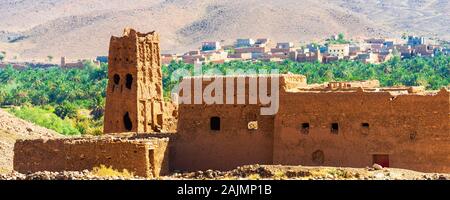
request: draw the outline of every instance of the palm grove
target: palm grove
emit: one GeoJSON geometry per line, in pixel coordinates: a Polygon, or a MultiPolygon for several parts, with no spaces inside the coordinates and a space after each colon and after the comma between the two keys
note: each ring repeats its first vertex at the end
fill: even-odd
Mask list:
{"type": "MultiPolygon", "coordinates": [[[[67,135],[90,134],[97,135],[102,133],[102,127],[105,98],[105,90],[107,83],[107,65],[102,63],[99,67],[85,62],[85,69],[62,69],[57,67],[47,68],[29,68],[21,70],[14,69],[10,66],[0,70],[0,104],[5,109],[19,117],[67,135]]],[[[449,86],[450,62],[450,56],[439,55],[432,58],[423,58],[419,57],[401,60],[398,56],[383,64],[368,64],[344,60],[326,64],[320,63],[300,63],[287,60],[281,63],[271,62],[243,62],[239,61],[222,64],[205,64],[202,69],[206,71],[210,69],[217,69],[224,74],[227,70],[262,71],[269,71],[276,68],[280,73],[287,73],[302,74],[308,76],[308,83],[321,83],[331,81],[346,81],[378,79],[382,86],[423,86],[430,90],[434,90],[449,86]]],[[[173,61],[171,64],[163,66],[163,81],[165,97],[169,98],[171,89],[180,81],[171,79],[172,72],[179,69],[193,70],[193,65],[173,61]]]]}

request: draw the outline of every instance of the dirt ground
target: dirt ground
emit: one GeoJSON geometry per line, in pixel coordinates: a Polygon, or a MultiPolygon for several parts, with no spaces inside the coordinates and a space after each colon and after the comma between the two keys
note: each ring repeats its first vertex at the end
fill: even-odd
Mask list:
{"type": "Polygon", "coordinates": [[[450,180],[450,174],[428,173],[423,173],[409,170],[392,168],[383,168],[379,165],[375,165],[371,167],[361,168],[324,167],[289,166],[273,165],[250,165],[248,166],[243,166],[227,172],[213,171],[212,170],[189,173],[175,173],[168,177],[164,177],[162,178],[175,179],[199,179],[242,180],[262,180],[266,179],[285,180],[366,180],[450,180]]]}
{"type": "MultiPolygon", "coordinates": [[[[240,167],[230,171],[217,171],[211,170],[186,173],[174,173],[168,176],[160,177],[157,180],[450,180],[450,174],[428,173],[423,173],[404,169],[386,168],[376,165],[371,167],[361,168],[316,167],[294,166],[264,165],[249,165],[240,167]]],[[[99,176],[94,174],[87,170],[80,172],[39,172],[31,174],[22,174],[15,172],[11,172],[0,174],[0,180],[131,180],[141,180],[146,178],[138,177],[104,176],[99,176]]]]}

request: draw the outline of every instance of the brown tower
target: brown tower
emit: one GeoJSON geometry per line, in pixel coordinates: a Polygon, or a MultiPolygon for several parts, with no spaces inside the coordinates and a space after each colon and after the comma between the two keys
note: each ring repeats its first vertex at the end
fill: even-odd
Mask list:
{"type": "Polygon", "coordinates": [[[108,82],[104,122],[104,133],[141,132],[139,133],[160,132],[163,127],[163,110],[164,112],[162,80],[159,40],[159,35],[154,32],[144,34],[128,28],[125,29],[123,37],[111,37],[110,43],[109,56],[108,82]]]}

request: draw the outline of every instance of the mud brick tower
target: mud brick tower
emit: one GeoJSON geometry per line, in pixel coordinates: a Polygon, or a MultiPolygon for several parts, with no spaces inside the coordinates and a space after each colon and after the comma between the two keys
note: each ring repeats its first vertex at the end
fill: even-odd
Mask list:
{"type": "Polygon", "coordinates": [[[123,37],[111,37],[109,53],[109,61],[107,94],[105,110],[104,127],[104,133],[112,133],[135,132],[145,133],[160,132],[163,127],[163,114],[164,108],[162,83],[161,62],[159,42],[159,35],[154,32],[142,34],[130,28],[125,29],[123,37]]]}

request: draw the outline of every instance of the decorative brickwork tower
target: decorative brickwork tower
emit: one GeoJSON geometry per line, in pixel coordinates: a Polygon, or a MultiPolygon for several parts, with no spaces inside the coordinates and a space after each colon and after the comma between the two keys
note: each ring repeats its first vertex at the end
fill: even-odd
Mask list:
{"type": "Polygon", "coordinates": [[[154,32],[144,34],[128,28],[125,29],[123,37],[111,37],[109,53],[109,61],[107,94],[105,110],[104,127],[104,133],[114,133],[133,132],[146,133],[159,132],[163,129],[164,115],[164,110],[161,67],[161,63],[159,41],[159,35],[154,32]]]}

